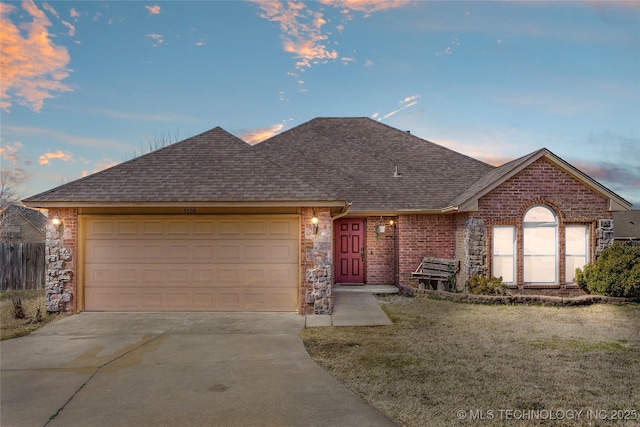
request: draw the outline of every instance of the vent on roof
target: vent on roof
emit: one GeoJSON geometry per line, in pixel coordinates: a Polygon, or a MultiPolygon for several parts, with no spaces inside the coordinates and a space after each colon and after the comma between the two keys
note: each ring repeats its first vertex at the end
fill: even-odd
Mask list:
{"type": "Polygon", "coordinates": [[[397,164],[395,167],[395,171],[394,172],[393,177],[400,177],[403,175],[400,173],[399,172],[397,164]]]}

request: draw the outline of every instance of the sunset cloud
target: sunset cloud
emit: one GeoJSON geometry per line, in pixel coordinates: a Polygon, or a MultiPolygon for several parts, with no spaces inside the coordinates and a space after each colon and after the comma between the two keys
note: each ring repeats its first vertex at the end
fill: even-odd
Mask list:
{"type": "Polygon", "coordinates": [[[283,124],[277,124],[268,128],[264,128],[258,129],[245,133],[241,138],[246,142],[253,145],[258,143],[275,135],[281,131],[284,126],[283,124]]]}
{"type": "MultiPolygon", "coordinates": [[[[25,0],[22,4],[22,8],[32,20],[21,22],[18,27],[8,16],[14,14],[21,17],[16,7],[6,3],[0,3],[0,49],[2,53],[0,64],[2,71],[0,78],[0,107],[7,113],[14,102],[27,107],[38,113],[41,109],[45,99],[55,97],[54,93],[72,91],[70,87],[61,82],[69,76],[70,71],[67,67],[70,61],[69,53],[65,47],[55,45],[47,29],[52,24],[41,9],[35,5],[32,0],[25,0]]],[[[53,8],[46,3],[46,9],[52,13],[53,8]]]]}
{"type": "Polygon", "coordinates": [[[0,157],[10,161],[14,164],[18,164],[18,152],[22,146],[22,142],[16,142],[13,144],[3,144],[0,148],[0,157]]]}
{"type": "Polygon", "coordinates": [[[407,108],[409,108],[417,104],[418,104],[418,99],[422,97],[419,95],[412,95],[405,98],[399,101],[400,107],[388,113],[381,117],[379,112],[374,113],[371,118],[381,121],[386,119],[394,115],[407,108]]]}
{"type": "Polygon", "coordinates": [[[337,51],[328,49],[326,44],[327,36],[322,34],[321,27],[327,23],[321,13],[312,11],[305,3],[262,1],[262,0],[255,1],[262,10],[261,17],[279,23],[283,41],[283,49],[288,53],[292,53],[297,60],[296,65],[297,69],[307,68],[318,61],[333,60],[338,57],[337,51]]]}
{"type": "Polygon", "coordinates": [[[158,4],[151,6],[145,5],[145,7],[151,16],[152,15],[156,15],[160,14],[161,10],[161,8],[158,4]]]}
{"type": "Polygon", "coordinates": [[[128,145],[118,140],[111,139],[86,137],[53,130],[49,129],[34,127],[8,126],[3,126],[3,132],[14,132],[24,136],[31,135],[40,135],[47,139],[79,146],[101,148],[107,146],[112,147],[116,147],[119,149],[126,149],[128,145]]]}
{"type": "Polygon", "coordinates": [[[68,35],[72,37],[75,35],[75,26],[70,23],[66,21],[61,21],[61,22],[64,26],[68,28],[68,35]]]}
{"type": "Polygon", "coordinates": [[[77,20],[80,16],[80,13],[76,11],[76,9],[75,8],[71,8],[69,12],[70,16],[71,17],[77,20]]]}
{"type": "Polygon", "coordinates": [[[49,164],[50,160],[58,159],[64,161],[72,161],[72,154],[68,152],[64,152],[61,150],[59,150],[55,152],[49,152],[42,154],[39,158],[39,164],[44,165],[49,164]]]}
{"type": "Polygon", "coordinates": [[[147,34],[146,37],[150,38],[153,40],[155,40],[156,41],[151,44],[155,47],[159,46],[164,44],[164,40],[162,35],[153,33],[149,34],[147,34]]]}
{"type": "Polygon", "coordinates": [[[337,8],[343,9],[343,12],[347,13],[350,11],[355,11],[364,13],[366,18],[373,13],[383,10],[399,8],[409,3],[409,0],[396,0],[392,1],[386,0],[319,0],[319,3],[337,8]]]}
{"type": "MultiPolygon", "coordinates": [[[[314,3],[296,2],[284,2],[268,0],[252,0],[259,6],[262,11],[259,16],[273,22],[279,22],[282,38],[284,51],[292,54],[296,60],[295,67],[300,70],[309,68],[313,65],[335,60],[339,57],[338,52],[334,49],[329,48],[329,35],[321,30],[328,23],[322,12],[313,10],[314,3]]],[[[348,15],[351,11],[362,12],[367,17],[376,12],[387,9],[399,8],[409,3],[409,0],[319,0],[322,5],[340,9],[343,14],[348,15]]],[[[335,26],[340,32],[344,31],[344,25],[335,26]]],[[[346,19],[353,19],[349,15],[346,19]]]]}
{"type": "Polygon", "coordinates": [[[116,161],[103,159],[103,160],[96,162],[95,167],[94,169],[90,171],[88,170],[84,170],[81,175],[83,177],[93,174],[112,167],[120,163],[116,161]]]}

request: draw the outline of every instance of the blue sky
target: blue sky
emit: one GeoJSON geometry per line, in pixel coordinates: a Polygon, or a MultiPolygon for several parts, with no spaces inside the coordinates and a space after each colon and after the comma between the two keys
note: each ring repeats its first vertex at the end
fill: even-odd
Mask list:
{"type": "Polygon", "coordinates": [[[495,165],[546,147],[640,208],[640,2],[590,1],[543,2],[539,1],[411,1],[323,0],[316,2],[167,1],[1,2],[1,163],[3,174],[27,197],[128,159],[154,141],[184,139],[219,125],[250,144],[319,116],[366,116],[495,165]]]}

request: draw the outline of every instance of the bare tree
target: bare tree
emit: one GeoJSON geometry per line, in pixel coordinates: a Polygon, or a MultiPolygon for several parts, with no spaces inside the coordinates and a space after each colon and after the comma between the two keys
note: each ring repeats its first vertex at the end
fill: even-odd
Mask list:
{"type": "Polygon", "coordinates": [[[2,170],[0,173],[0,211],[13,203],[17,202],[18,198],[18,194],[13,177],[7,170],[2,170]]]}
{"type": "Polygon", "coordinates": [[[172,134],[168,131],[164,134],[159,135],[154,133],[154,137],[148,138],[146,146],[144,143],[140,143],[138,148],[133,148],[125,154],[124,160],[130,160],[165,147],[185,139],[180,136],[180,131],[177,130],[172,134]]]}

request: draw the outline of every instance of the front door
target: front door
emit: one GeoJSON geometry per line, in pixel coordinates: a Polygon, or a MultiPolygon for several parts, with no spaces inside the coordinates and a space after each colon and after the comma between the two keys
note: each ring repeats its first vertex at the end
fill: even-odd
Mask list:
{"type": "Polygon", "coordinates": [[[363,261],[364,257],[364,220],[355,218],[343,218],[336,221],[335,227],[336,233],[335,239],[336,253],[336,283],[364,283],[363,261]]]}

